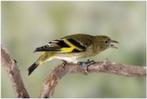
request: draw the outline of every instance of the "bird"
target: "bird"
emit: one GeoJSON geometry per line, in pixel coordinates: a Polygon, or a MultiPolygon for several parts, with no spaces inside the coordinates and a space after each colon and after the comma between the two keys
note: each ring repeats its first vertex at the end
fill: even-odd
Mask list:
{"type": "Polygon", "coordinates": [[[65,62],[72,63],[77,64],[75,63],[80,63],[80,65],[82,65],[90,62],[82,62],[78,61],[79,59],[86,58],[93,56],[94,56],[105,50],[109,48],[119,48],[114,44],[119,42],[115,40],[113,40],[109,37],[104,35],[98,35],[80,34],[72,34],[74,35],[70,35],[54,40],[53,40],[44,45],[40,47],[37,47],[34,52],[40,52],[41,55],[39,57],[30,67],[29,65],[28,71],[28,75],[30,75],[38,66],[47,61],[54,60],[52,59],[57,59],[61,60],[65,62]]]}

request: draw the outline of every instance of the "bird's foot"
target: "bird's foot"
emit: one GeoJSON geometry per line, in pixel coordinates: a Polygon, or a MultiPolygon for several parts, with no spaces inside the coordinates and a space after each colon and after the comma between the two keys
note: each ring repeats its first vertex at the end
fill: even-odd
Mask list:
{"type": "Polygon", "coordinates": [[[79,62],[77,63],[81,66],[79,67],[85,72],[83,73],[87,75],[88,73],[88,68],[90,65],[95,64],[95,61],[93,60],[89,60],[88,58],[88,60],[84,62],[82,61],[83,62],[79,62]]]}
{"type": "Polygon", "coordinates": [[[62,60],[63,63],[62,64],[63,68],[65,68],[65,65],[69,62],[62,60]]]}

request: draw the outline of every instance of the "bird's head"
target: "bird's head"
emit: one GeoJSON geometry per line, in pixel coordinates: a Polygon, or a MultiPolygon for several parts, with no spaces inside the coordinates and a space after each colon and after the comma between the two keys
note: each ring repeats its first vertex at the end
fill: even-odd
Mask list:
{"type": "Polygon", "coordinates": [[[110,37],[101,35],[102,36],[98,35],[100,36],[96,36],[97,43],[100,49],[103,50],[107,49],[108,48],[119,48],[114,44],[118,43],[118,41],[112,40],[110,37]]]}

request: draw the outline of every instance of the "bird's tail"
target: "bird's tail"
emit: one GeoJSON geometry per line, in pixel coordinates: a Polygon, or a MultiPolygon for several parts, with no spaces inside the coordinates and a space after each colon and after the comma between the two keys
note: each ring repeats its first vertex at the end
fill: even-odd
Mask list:
{"type": "Polygon", "coordinates": [[[51,59],[54,54],[54,52],[42,52],[40,56],[28,69],[28,75],[30,75],[37,67],[43,63],[48,60],[52,60],[51,59]]]}
{"type": "Polygon", "coordinates": [[[28,69],[28,75],[29,75],[40,65],[38,63],[34,62],[28,69]]]}

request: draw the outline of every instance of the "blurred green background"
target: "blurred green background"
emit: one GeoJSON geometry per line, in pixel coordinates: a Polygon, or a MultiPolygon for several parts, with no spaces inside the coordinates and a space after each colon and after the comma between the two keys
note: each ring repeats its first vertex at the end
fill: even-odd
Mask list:
{"type": "MultiPolygon", "coordinates": [[[[129,2],[113,2],[115,1],[107,2],[98,1],[96,2],[58,2],[47,1],[41,2],[29,2],[25,1],[20,2],[18,1],[14,2],[3,1],[2,4],[2,45],[6,48],[13,58],[14,58],[18,61],[18,65],[24,81],[25,85],[29,92],[32,97],[38,97],[40,93],[44,79],[47,77],[48,73],[52,71],[61,61],[55,60],[45,63],[34,71],[31,76],[28,77],[27,72],[27,68],[35,61],[39,54],[33,52],[35,48],[43,45],[50,41],[67,35],[79,33],[85,33],[93,35],[107,35],[116,40],[120,42],[118,50],[114,49],[110,49],[98,55],[93,58],[95,60],[101,60],[108,59],[117,63],[131,64],[136,65],[145,66],[146,57],[145,40],[146,40],[145,35],[145,8],[146,6],[145,1],[129,2]]],[[[94,73],[87,76],[80,74],[67,74],[64,78],[60,80],[55,90],[53,97],[93,97],[102,98],[113,97],[120,98],[118,97],[127,98],[141,98],[145,97],[145,78],[133,77],[126,77],[108,74],[102,73],[94,73]]],[[[10,80],[7,74],[2,67],[1,93],[2,97],[8,98],[9,97],[15,97],[10,80]]]]}

